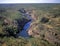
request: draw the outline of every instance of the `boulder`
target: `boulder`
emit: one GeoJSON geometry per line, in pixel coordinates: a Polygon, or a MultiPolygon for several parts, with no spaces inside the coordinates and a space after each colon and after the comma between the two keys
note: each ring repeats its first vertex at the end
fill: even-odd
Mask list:
{"type": "Polygon", "coordinates": [[[46,23],[49,22],[49,19],[45,17],[44,16],[41,20],[42,23],[46,23]]]}

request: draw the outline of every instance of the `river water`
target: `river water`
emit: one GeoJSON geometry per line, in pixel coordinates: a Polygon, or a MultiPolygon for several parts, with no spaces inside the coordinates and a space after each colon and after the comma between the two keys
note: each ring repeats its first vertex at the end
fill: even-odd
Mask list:
{"type": "Polygon", "coordinates": [[[23,30],[19,33],[19,36],[25,37],[29,37],[28,33],[27,32],[30,26],[31,22],[31,21],[27,23],[26,23],[24,27],[23,26],[23,30]]]}
{"type": "Polygon", "coordinates": [[[30,21],[31,19],[31,21],[27,22],[24,26],[22,30],[18,35],[19,36],[25,37],[29,37],[28,32],[27,32],[30,27],[30,25],[32,21],[32,17],[28,14],[24,13],[21,14],[24,16],[26,16],[30,21]]]}

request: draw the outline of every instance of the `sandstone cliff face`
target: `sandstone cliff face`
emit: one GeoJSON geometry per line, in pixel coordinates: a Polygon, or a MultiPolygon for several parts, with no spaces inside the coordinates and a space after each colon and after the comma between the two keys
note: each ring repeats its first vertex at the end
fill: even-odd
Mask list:
{"type": "Polygon", "coordinates": [[[39,33],[38,24],[38,18],[36,14],[36,11],[34,10],[31,11],[32,22],[28,31],[28,34],[31,36],[35,37],[39,37],[39,33]]]}

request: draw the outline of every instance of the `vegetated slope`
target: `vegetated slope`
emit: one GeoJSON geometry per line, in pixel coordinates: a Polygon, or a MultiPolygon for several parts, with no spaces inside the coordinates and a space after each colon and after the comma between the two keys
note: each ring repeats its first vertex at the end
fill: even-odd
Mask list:
{"type": "MultiPolygon", "coordinates": [[[[45,4],[39,4],[39,5],[38,4],[35,4],[35,5],[31,5],[32,6],[28,5],[27,7],[24,5],[22,8],[25,8],[31,14],[31,16],[33,18],[33,22],[31,23],[31,27],[29,28],[28,33],[30,35],[30,38],[25,39],[27,38],[19,37],[19,38],[14,38],[12,35],[11,37],[7,37],[5,36],[5,37],[2,37],[0,36],[0,44],[1,46],[60,46],[60,5],[59,4],[51,4],[51,5],[48,5],[46,4],[46,5],[45,4]],[[31,7],[29,8],[29,7],[31,7]]],[[[4,18],[5,16],[8,18],[9,18],[10,21],[13,21],[15,19],[19,18],[19,19],[22,18],[21,14],[18,12],[20,5],[18,5],[18,6],[17,5],[15,6],[14,4],[13,7],[16,7],[14,9],[11,7],[12,8],[8,7],[8,8],[6,8],[7,11],[4,12],[2,12],[2,14],[1,14],[1,12],[0,12],[0,17],[2,15],[4,18]],[[9,8],[11,9],[9,10],[9,8]],[[17,9],[15,10],[15,9],[17,9]],[[16,6],[17,6],[17,7],[16,6]],[[18,7],[19,6],[19,7],[18,7]]],[[[1,24],[0,24],[0,33],[4,34],[4,33],[8,33],[1,30],[4,28],[2,27],[1,23],[2,24],[2,21],[3,19],[1,20],[1,22],[0,22],[1,24]]],[[[21,6],[22,6],[22,5],[21,6]]],[[[15,31],[15,30],[14,30],[15,31]]]]}

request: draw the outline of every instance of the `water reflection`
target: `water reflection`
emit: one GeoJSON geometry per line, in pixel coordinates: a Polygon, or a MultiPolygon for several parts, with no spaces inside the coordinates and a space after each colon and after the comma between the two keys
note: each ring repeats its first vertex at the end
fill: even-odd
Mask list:
{"type": "Polygon", "coordinates": [[[22,13],[22,15],[27,17],[30,21],[27,22],[24,26],[22,30],[18,35],[19,36],[25,37],[29,37],[28,33],[27,32],[29,28],[32,21],[32,18],[29,13],[28,15],[24,9],[20,10],[22,11],[18,10],[22,13]],[[25,11],[25,12],[24,13],[24,11],[25,11]]]}
{"type": "Polygon", "coordinates": [[[31,22],[31,21],[27,23],[26,23],[23,29],[19,34],[19,36],[25,37],[29,37],[28,33],[27,32],[28,28],[29,29],[31,22]]]}

